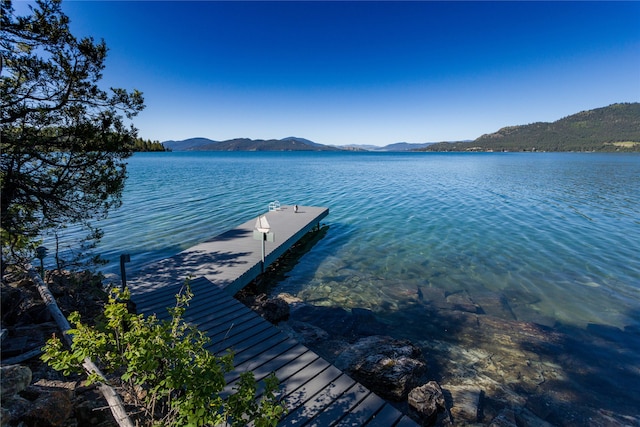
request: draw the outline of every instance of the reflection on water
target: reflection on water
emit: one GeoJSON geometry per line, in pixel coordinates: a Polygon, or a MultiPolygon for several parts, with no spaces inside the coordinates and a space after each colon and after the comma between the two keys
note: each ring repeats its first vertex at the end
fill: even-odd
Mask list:
{"type": "MultiPolygon", "coordinates": [[[[493,326],[471,332],[459,328],[470,315],[510,322],[534,322],[541,328],[564,328],[594,346],[588,349],[603,357],[620,359],[624,366],[618,371],[637,380],[639,372],[628,373],[628,365],[639,366],[638,351],[640,320],[640,155],[555,154],[297,153],[162,153],[135,155],[130,162],[128,182],[122,208],[102,224],[106,236],[100,249],[113,261],[108,268],[117,273],[118,254],[131,252],[133,272],[142,264],[166,257],[222,232],[265,211],[270,200],[291,204],[328,206],[330,230],[283,280],[275,291],[293,294],[316,306],[368,308],[389,326],[390,333],[419,342],[445,357],[461,357],[460,348],[494,355],[496,346],[521,349],[525,338],[509,340],[493,326]],[[607,338],[615,343],[608,353],[602,349],[607,338]],[[602,330],[627,334],[622,341],[615,333],[601,334],[602,330]],[[451,339],[457,324],[460,335],[451,339]]],[[[523,376],[548,375],[548,385],[569,375],[561,368],[549,368],[555,363],[581,365],[586,376],[605,377],[597,358],[584,356],[584,348],[574,345],[575,354],[534,360],[536,351],[520,354],[522,360],[542,367],[534,372],[519,366],[523,376]]],[[[625,389],[632,394],[631,402],[639,403],[638,386],[625,389]]],[[[489,361],[481,363],[490,371],[489,361]]]]}

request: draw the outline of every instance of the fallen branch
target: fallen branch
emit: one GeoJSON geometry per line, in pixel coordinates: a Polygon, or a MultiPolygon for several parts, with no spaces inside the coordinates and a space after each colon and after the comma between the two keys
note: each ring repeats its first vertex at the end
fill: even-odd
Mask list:
{"type": "Polygon", "coordinates": [[[3,365],[10,365],[19,364],[23,362],[31,359],[35,357],[40,356],[43,352],[41,348],[36,348],[21,354],[7,359],[3,359],[2,362],[3,365]]]}
{"type": "MultiPolygon", "coordinates": [[[[98,389],[100,390],[107,402],[114,418],[120,427],[135,427],[127,414],[122,401],[120,397],[113,388],[108,385],[104,376],[96,365],[88,358],[85,358],[83,365],[85,371],[90,374],[96,374],[102,379],[98,384],[98,389]]],[[[71,327],[68,321],[64,315],[60,310],[51,292],[40,276],[30,264],[28,270],[29,275],[35,284],[42,298],[63,335],[68,344],[71,345],[73,340],[72,336],[67,333],[71,327]]]]}

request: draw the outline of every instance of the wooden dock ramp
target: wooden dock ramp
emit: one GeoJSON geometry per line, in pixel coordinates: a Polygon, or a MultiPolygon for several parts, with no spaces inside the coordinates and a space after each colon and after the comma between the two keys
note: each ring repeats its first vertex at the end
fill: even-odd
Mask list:
{"type": "MultiPolygon", "coordinates": [[[[216,354],[222,354],[232,349],[235,354],[233,371],[227,375],[228,390],[232,389],[241,372],[252,371],[258,382],[274,371],[280,382],[280,396],[289,411],[280,422],[279,426],[416,426],[416,423],[379,397],[239,302],[232,295],[256,277],[261,270],[261,242],[253,239],[254,218],[237,228],[170,258],[149,266],[129,282],[133,299],[140,313],[155,314],[160,318],[169,318],[166,308],[175,305],[175,296],[183,286],[186,278],[191,275],[190,286],[195,295],[185,313],[185,320],[198,326],[211,340],[208,350],[216,354]]],[[[271,263],[328,214],[328,208],[300,207],[295,214],[293,208],[287,206],[278,211],[267,212],[266,216],[275,235],[275,242],[266,242],[266,265],[271,263]]]]}

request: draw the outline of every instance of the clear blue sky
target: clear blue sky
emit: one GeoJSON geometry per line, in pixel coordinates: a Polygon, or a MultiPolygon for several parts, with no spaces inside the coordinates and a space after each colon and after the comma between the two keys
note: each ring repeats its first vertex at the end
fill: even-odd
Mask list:
{"type": "Polygon", "coordinates": [[[134,121],[141,137],[159,141],[203,137],[219,140],[241,137],[269,139],[296,135],[324,144],[365,144],[384,145],[400,141],[417,142],[472,139],[505,126],[555,120],[580,111],[619,102],[640,102],[640,2],[283,2],[63,1],[63,9],[70,19],[75,36],[93,35],[96,39],[104,38],[110,50],[103,81],[108,85],[143,91],[147,107],[134,121]]]}

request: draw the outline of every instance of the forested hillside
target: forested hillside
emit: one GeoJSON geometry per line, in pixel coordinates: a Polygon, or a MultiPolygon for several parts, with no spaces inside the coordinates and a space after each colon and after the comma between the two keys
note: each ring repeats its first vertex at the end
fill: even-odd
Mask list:
{"type": "Polygon", "coordinates": [[[439,143],[427,147],[421,151],[608,151],[612,152],[621,151],[640,151],[640,103],[620,103],[597,109],[585,111],[572,115],[551,123],[539,122],[526,125],[505,127],[494,133],[484,135],[471,142],[439,143]]]}
{"type": "Polygon", "coordinates": [[[136,138],[134,142],[133,151],[138,152],[146,152],[167,151],[172,151],[164,147],[159,141],[145,140],[141,138],[136,138]]]}

